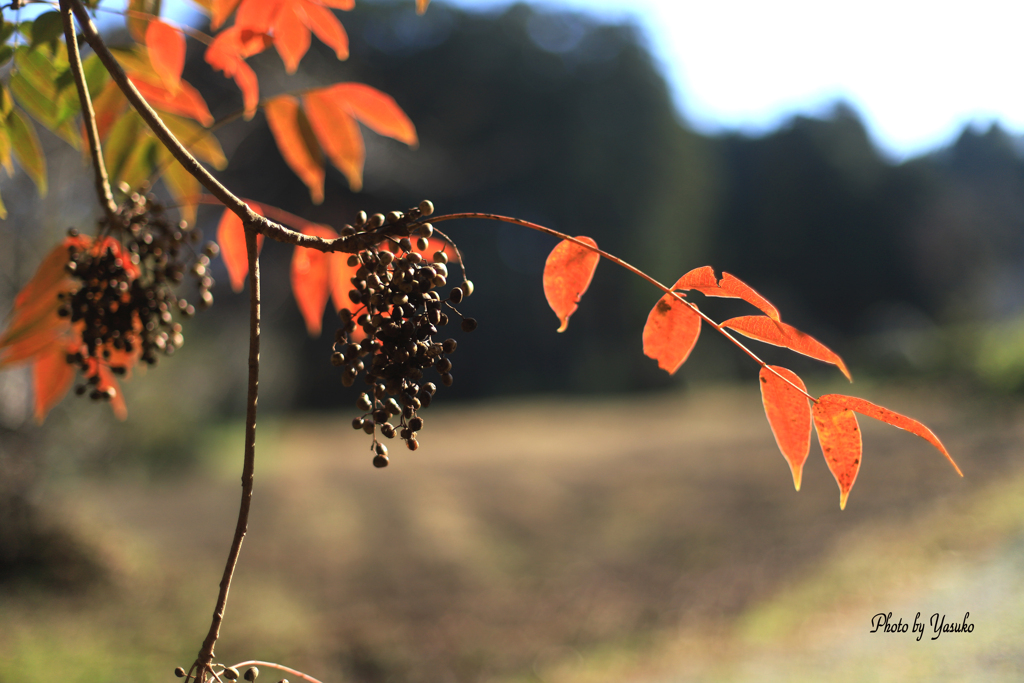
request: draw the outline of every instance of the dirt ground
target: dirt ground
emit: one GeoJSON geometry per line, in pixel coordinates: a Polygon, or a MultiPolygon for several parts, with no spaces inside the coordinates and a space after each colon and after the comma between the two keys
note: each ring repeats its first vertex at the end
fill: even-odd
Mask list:
{"type": "MultiPolygon", "coordinates": [[[[932,447],[913,436],[862,417],[865,461],[845,511],[839,511],[837,488],[815,444],[798,494],[764,418],[756,386],[599,401],[553,399],[431,407],[417,453],[392,448],[391,467],[377,471],[370,464],[369,438],[350,429],[350,415],[261,421],[253,514],[218,653],[226,662],[250,659],[276,660],[327,681],[416,683],[506,681],[1018,680],[1024,668],[1024,514],[1024,411],[1014,403],[961,398],[951,391],[879,393],[866,384],[853,392],[928,423],[943,440],[966,475],[962,480],[932,447]],[[976,624],[972,633],[931,635],[869,633],[874,614],[891,612],[905,621],[937,613],[976,624]]],[[[157,483],[122,479],[53,484],[47,493],[55,518],[70,519],[111,568],[108,582],[81,595],[46,595],[28,589],[0,592],[0,680],[168,680],[172,667],[189,664],[205,632],[237,507],[240,424],[207,433],[204,467],[191,475],[157,483]]]]}

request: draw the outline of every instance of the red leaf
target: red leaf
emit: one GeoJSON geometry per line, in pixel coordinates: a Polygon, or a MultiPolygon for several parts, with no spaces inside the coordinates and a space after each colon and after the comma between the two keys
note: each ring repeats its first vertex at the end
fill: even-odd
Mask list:
{"type": "Polygon", "coordinates": [[[673,375],[688,357],[697,342],[701,328],[701,319],[695,311],[672,295],[666,294],[657,303],[649,314],[643,332],[643,347],[645,355],[658,361],[659,367],[673,375]]]}
{"type": "Polygon", "coordinates": [[[215,30],[219,29],[239,4],[239,0],[212,0],[211,25],[211,29],[215,30]]]}
{"type": "Polygon", "coordinates": [[[178,93],[170,93],[162,84],[152,83],[137,74],[131,74],[130,79],[140,93],[154,108],[171,113],[189,117],[208,127],[213,124],[214,120],[202,96],[187,81],[181,80],[178,93]]]}
{"type": "Polygon", "coordinates": [[[325,176],[323,155],[310,124],[297,99],[286,94],[269,100],[264,106],[264,112],[278,148],[288,165],[308,187],[312,201],[316,204],[322,203],[325,176]]]}
{"type": "Polygon", "coordinates": [[[776,373],[766,368],[761,369],[760,376],[762,399],[767,418],[780,450],[790,466],[796,491],[800,490],[803,466],[809,454],[812,423],[812,413],[807,397],[791,384],[779,377],[780,374],[806,393],[806,387],[800,378],[790,370],[777,366],[770,366],[776,373]]]}
{"type": "Polygon", "coordinates": [[[362,186],[362,172],[365,154],[362,136],[354,119],[321,89],[304,95],[302,99],[305,111],[318,141],[329,159],[346,177],[352,190],[359,191],[362,186]]]}
{"type": "Polygon", "coordinates": [[[319,5],[304,0],[300,0],[300,6],[305,16],[305,25],[325,44],[334,49],[337,59],[344,60],[348,58],[349,54],[348,37],[341,23],[331,11],[319,5]]]}
{"type": "MultiPolygon", "coordinates": [[[[273,26],[274,44],[285,66],[287,73],[293,73],[297,70],[299,63],[310,47],[311,42],[310,29],[303,23],[304,16],[300,17],[301,8],[294,4],[288,3],[283,5],[277,15],[273,26]]],[[[331,15],[335,22],[338,20],[331,15]]]]}
{"type": "Polygon", "coordinates": [[[862,453],[862,444],[860,430],[854,412],[835,403],[824,403],[820,401],[812,405],[814,423],[827,465],[835,478],[840,489],[840,508],[844,509],[850,492],[858,474],[862,453]]]}
{"type": "Polygon", "coordinates": [[[186,46],[184,37],[182,33],[163,22],[157,19],[149,22],[145,36],[145,42],[148,49],[149,58],[154,70],[160,77],[167,90],[172,94],[176,94],[179,90],[185,59],[186,46]]]}
{"type": "Polygon", "coordinates": [[[818,402],[831,406],[854,411],[879,420],[896,427],[905,430],[926,440],[943,454],[962,478],[963,474],[941,442],[929,428],[915,420],[860,398],[841,395],[832,394],[819,397],[818,402]]]}
{"type": "MultiPolygon", "coordinates": [[[[218,226],[217,241],[220,247],[222,257],[227,268],[232,288],[235,292],[241,292],[248,272],[248,261],[244,229],[241,219],[229,209],[225,209],[218,226]]],[[[257,250],[261,249],[264,235],[260,234],[257,238],[257,250]]],[[[257,213],[262,215],[262,211],[254,204],[249,205],[257,213]]]]}
{"type": "Polygon", "coordinates": [[[719,285],[722,290],[735,297],[743,300],[753,305],[765,313],[768,317],[777,322],[781,319],[776,308],[758,293],[738,278],[728,273],[723,272],[719,285]]]}
{"type": "Polygon", "coordinates": [[[204,54],[204,59],[213,68],[224,72],[225,76],[233,79],[243,94],[244,115],[247,120],[254,116],[259,100],[258,80],[255,73],[244,60],[249,57],[265,50],[273,41],[264,33],[241,30],[237,24],[219,33],[204,54]]]}
{"type": "Polygon", "coordinates": [[[680,278],[672,287],[673,290],[694,290],[699,291],[709,296],[724,296],[718,285],[718,281],[711,266],[704,266],[690,271],[680,278]]]}
{"type": "MultiPolygon", "coordinates": [[[[295,247],[291,267],[291,281],[293,293],[310,335],[316,337],[321,333],[323,316],[331,287],[330,277],[331,261],[328,254],[311,248],[295,247]]],[[[334,239],[338,237],[337,232],[325,227],[310,227],[303,229],[303,233],[327,239],[334,239]]]]}
{"type": "MultiPolygon", "coordinates": [[[[568,240],[562,240],[547,257],[543,278],[543,286],[548,303],[559,319],[561,324],[557,331],[562,333],[567,327],[569,317],[576,311],[578,302],[589,286],[600,258],[598,253],[568,240]]],[[[579,236],[576,239],[596,247],[596,242],[589,237],[579,236]]]]}
{"type": "Polygon", "coordinates": [[[837,366],[851,382],[852,378],[841,358],[814,338],[785,323],[776,322],[765,316],[743,316],[726,320],[720,326],[732,329],[747,337],[773,345],[788,348],[796,352],[837,366]]]}
{"type": "Polygon", "coordinates": [[[377,134],[389,137],[414,147],[418,142],[414,125],[392,97],[370,86],[359,83],[339,83],[316,92],[331,100],[338,107],[346,111],[377,134]]]}
{"type": "Polygon", "coordinates": [[[63,344],[53,344],[48,351],[39,355],[36,359],[32,369],[34,393],[34,415],[37,423],[42,424],[47,414],[56,404],[60,402],[71,386],[75,375],[75,368],[65,360],[68,352],[63,344]]]}

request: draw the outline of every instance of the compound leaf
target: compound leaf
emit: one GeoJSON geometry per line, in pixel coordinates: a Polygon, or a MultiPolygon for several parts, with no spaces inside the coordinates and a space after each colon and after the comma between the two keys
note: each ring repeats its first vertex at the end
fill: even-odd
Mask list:
{"type": "MultiPolygon", "coordinates": [[[[546,261],[543,277],[544,292],[550,306],[560,320],[560,325],[557,331],[562,333],[567,327],[569,318],[577,309],[578,303],[590,284],[600,258],[599,253],[568,240],[562,240],[549,255],[546,261]]],[[[596,248],[596,242],[589,237],[579,236],[575,238],[596,248]]]]}
{"type": "Polygon", "coordinates": [[[800,490],[803,466],[809,454],[812,425],[812,413],[806,394],[806,387],[800,378],[790,370],[777,366],[761,369],[759,376],[763,403],[766,415],[779,449],[789,464],[793,478],[795,489],[800,490]]]}

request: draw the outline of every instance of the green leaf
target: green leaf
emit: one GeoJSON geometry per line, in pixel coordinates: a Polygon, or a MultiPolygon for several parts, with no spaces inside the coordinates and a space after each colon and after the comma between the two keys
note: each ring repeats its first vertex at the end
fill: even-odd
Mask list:
{"type": "Polygon", "coordinates": [[[0,41],[5,43],[11,36],[17,28],[17,24],[5,21],[4,21],[2,26],[0,26],[0,41]]]}
{"type": "Polygon", "coordinates": [[[10,134],[5,117],[0,124],[0,163],[7,172],[8,176],[13,176],[14,170],[12,160],[12,146],[10,134]]]}
{"type": "Polygon", "coordinates": [[[201,184],[178,162],[172,159],[169,151],[161,145],[161,163],[171,162],[164,174],[162,179],[169,192],[178,205],[182,219],[191,224],[195,222],[199,196],[202,190],[201,184]]]}
{"type": "Polygon", "coordinates": [[[13,109],[7,120],[10,131],[12,146],[15,157],[19,164],[29,175],[36,185],[40,196],[45,197],[47,192],[46,161],[39,140],[31,123],[17,109],[13,109]]]}
{"type": "Polygon", "coordinates": [[[112,181],[117,181],[135,146],[141,142],[141,134],[144,123],[135,111],[129,111],[120,117],[110,129],[103,145],[104,159],[112,181]]]}
{"type": "Polygon", "coordinates": [[[92,54],[82,60],[83,71],[85,75],[87,86],[91,99],[94,101],[109,80],[109,75],[102,63],[96,55],[92,54]]]}
{"type": "Polygon", "coordinates": [[[63,74],[59,69],[62,55],[58,53],[51,58],[46,56],[42,51],[21,46],[15,50],[15,68],[10,81],[12,91],[18,102],[33,118],[77,149],[81,149],[82,143],[79,130],[71,119],[81,109],[70,71],[65,64],[63,74]]]}
{"type": "Polygon", "coordinates": [[[0,65],[4,65],[13,57],[14,51],[13,47],[4,43],[3,45],[0,45],[0,65]]]}
{"type": "Polygon", "coordinates": [[[139,187],[141,183],[149,178],[157,166],[159,157],[158,150],[163,147],[154,137],[148,134],[148,128],[141,133],[143,138],[135,145],[120,171],[117,181],[126,183],[133,188],[139,187]]]}
{"type": "Polygon", "coordinates": [[[223,170],[227,165],[228,161],[217,139],[211,132],[192,120],[170,114],[162,113],[161,116],[167,126],[175,136],[195,157],[212,165],[218,170],[223,170]]]}
{"type": "Polygon", "coordinates": [[[41,14],[37,17],[32,24],[31,35],[31,45],[34,47],[40,44],[52,41],[63,35],[63,25],[60,13],[56,11],[52,11],[41,14]]]}
{"type": "Polygon", "coordinates": [[[4,204],[1,197],[0,199],[0,220],[6,220],[8,213],[4,204]]]}

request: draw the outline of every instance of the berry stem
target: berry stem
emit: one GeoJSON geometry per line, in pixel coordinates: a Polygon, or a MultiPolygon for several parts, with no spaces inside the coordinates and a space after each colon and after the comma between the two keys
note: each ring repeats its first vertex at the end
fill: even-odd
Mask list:
{"type": "Polygon", "coordinates": [[[213,673],[210,667],[213,660],[213,653],[223,618],[231,582],[247,527],[253,489],[260,344],[260,276],[256,237],[258,233],[248,229],[245,233],[250,277],[250,340],[248,362],[248,381],[243,471],[241,479],[242,485],[242,494],[236,527],[220,586],[218,598],[209,632],[199,653],[200,679],[204,678],[203,671],[213,673]]]}
{"type": "Polygon", "coordinates": [[[71,8],[66,0],[60,0],[60,11],[67,48],[69,67],[73,75],[78,93],[94,171],[94,179],[97,196],[106,216],[108,225],[112,227],[118,224],[117,207],[113,197],[106,168],[104,163],[95,116],[86,81],[74,28],[71,8]]]}
{"type": "Polygon", "coordinates": [[[629,263],[599,248],[553,229],[521,219],[494,214],[475,212],[463,212],[429,217],[429,222],[438,223],[443,221],[473,218],[503,222],[521,226],[565,240],[587,249],[633,273],[689,307],[706,322],[762,367],[767,369],[812,401],[817,403],[817,399],[778,372],[755,354],[719,324],[704,313],[694,304],[675,291],[629,263]]]}
{"type": "Polygon", "coordinates": [[[238,669],[253,666],[271,668],[279,670],[294,676],[310,683],[322,683],[313,677],[291,668],[279,664],[257,660],[250,660],[233,665],[233,668],[238,669]]]}

